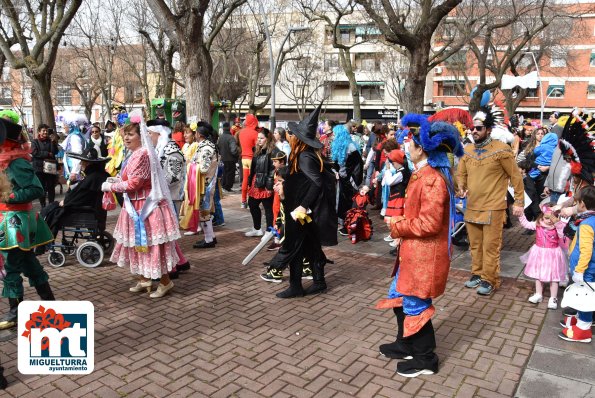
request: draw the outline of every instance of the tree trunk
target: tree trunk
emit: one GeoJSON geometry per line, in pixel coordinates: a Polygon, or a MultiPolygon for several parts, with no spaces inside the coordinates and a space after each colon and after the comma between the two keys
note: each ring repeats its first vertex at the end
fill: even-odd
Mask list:
{"type": "Polygon", "coordinates": [[[349,50],[341,49],[339,53],[341,58],[341,63],[345,74],[348,79],[349,83],[352,100],[353,110],[353,119],[357,121],[361,121],[361,106],[359,88],[356,82],[356,78],[351,60],[351,54],[349,50]]]}
{"type": "Polygon", "coordinates": [[[199,47],[191,44],[194,43],[183,43],[180,52],[182,71],[185,82],[185,89],[187,116],[190,118],[194,116],[210,122],[211,118],[210,109],[210,79],[212,71],[212,62],[209,54],[204,47],[199,47]]]}
{"type": "Polygon", "coordinates": [[[39,124],[44,123],[48,125],[55,130],[55,118],[50,89],[51,89],[50,80],[45,77],[47,76],[38,76],[32,75],[31,79],[34,96],[39,114],[38,116],[34,112],[34,119],[36,116],[40,119],[34,120],[34,126],[38,126],[39,124]]]}
{"type": "Polygon", "coordinates": [[[430,42],[427,41],[414,48],[410,55],[410,61],[409,70],[402,93],[402,102],[401,106],[405,113],[423,113],[424,107],[424,97],[426,84],[426,80],[430,48],[430,42]]]}

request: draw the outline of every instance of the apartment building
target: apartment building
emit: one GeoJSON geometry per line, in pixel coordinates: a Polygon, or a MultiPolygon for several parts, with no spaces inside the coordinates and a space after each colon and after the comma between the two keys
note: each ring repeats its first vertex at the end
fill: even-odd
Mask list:
{"type": "MultiPolygon", "coordinates": [[[[571,21],[574,25],[568,37],[560,38],[559,43],[549,48],[548,54],[537,60],[534,57],[539,49],[539,45],[527,48],[521,61],[521,67],[530,65],[533,71],[536,60],[539,68],[537,88],[528,90],[528,95],[522,100],[515,112],[531,118],[539,118],[543,107],[545,120],[552,111],[569,112],[575,107],[595,110],[595,21],[595,2],[584,2],[575,6],[577,14],[586,12],[581,20],[571,21]]],[[[432,74],[433,85],[432,90],[432,102],[434,107],[467,106],[469,101],[469,91],[479,82],[479,74],[476,61],[472,55],[463,51],[458,56],[435,68],[432,74]],[[465,72],[468,82],[463,79],[460,73],[455,73],[453,65],[462,63],[466,66],[465,72]]],[[[497,92],[497,97],[504,102],[505,99],[501,92],[497,92]]],[[[492,81],[488,75],[488,82],[492,81]]]]}

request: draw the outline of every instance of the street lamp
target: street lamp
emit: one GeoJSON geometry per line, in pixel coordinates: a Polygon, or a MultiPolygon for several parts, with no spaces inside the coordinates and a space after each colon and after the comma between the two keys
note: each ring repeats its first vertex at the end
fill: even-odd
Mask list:
{"type": "Polygon", "coordinates": [[[270,72],[271,107],[269,120],[270,124],[270,131],[273,132],[276,126],[275,109],[275,102],[276,98],[275,94],[276,76],[276,72],[279,66],[279,64],[283,47],[293,32],[309,30],[309,27],[290,27],[280,45],[278,55],[276,61],[273,60],[272,44],[270,32],[268,24],[267,16],[262,3],[259,1],[260,10],[262,14],[265,33],[268,45],[269,56],[270,72]]]}
{"type": "Polygon", "coordinates": [[[534,52],[528,51],[522,53],[525,54],[529,54],[531,55],[535,65],[540,87],[540,122],[542,124],[545,105],[545,100],[546,102],[547,98],[544,99],[543,90],[543,86],[540,74],[539,66],[538,65],[534,52]]]}

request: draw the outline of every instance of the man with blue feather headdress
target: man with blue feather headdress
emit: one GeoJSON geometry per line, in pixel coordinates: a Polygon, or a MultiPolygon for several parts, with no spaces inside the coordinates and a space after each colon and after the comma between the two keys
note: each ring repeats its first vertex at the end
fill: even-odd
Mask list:
{"type": "Polygon", "coordinates": [[[415,377],[422,374],[435,374],[438,370],[438,357],[435,353],[436,343],[431,318],[435,311],[431,301],[444,293],[450,266],[452,220],[455,212],[454,203],[454,190],[449,153],[460,156],[464,153],[457,129],[449,123],[443,122],[430,123],[424,115],[407,114],[400,123],[410,131],[406,151],[415,168],[406,189],[404,215],[390,218],[389,226],[392,238],[401,240],[388,297],[378,303],[377,308],[392,308],[396,316],[398,327],[396,342],[380,345],[380,352],[390,358],[406,360],[397,364],[397,374],[407,377],[415,377]]]}

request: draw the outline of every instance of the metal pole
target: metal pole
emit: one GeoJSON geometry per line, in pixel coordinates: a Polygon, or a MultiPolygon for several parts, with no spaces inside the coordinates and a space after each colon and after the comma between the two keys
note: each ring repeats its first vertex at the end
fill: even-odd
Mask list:
{"type": "Polygon", "coordinates": [[[533,60],[535,65],[539,81],[540,87],[540,101],[541,105],[540,112],[540,125],[543,121],[544,109],[546,99],[544,99],[543,90],[543,86],[540,74],[539,66],[538,65],[534,52],[525,52],[525,54],[531,54],[533,60]]]}
{"type": "Polygon", "coordinates": [[[269,28],[266,12],[265,12],[262,1],[259,1],[259,4],[263,19],[265,34],[268,46],[269,57],[270,75],[271,104],[270,117],[269,119],[270,123],[270,131],[274,131],[276,126],[275,119],[275,74],[276,74],[274,61],[273,58],[272,43],[269,28]]]}

